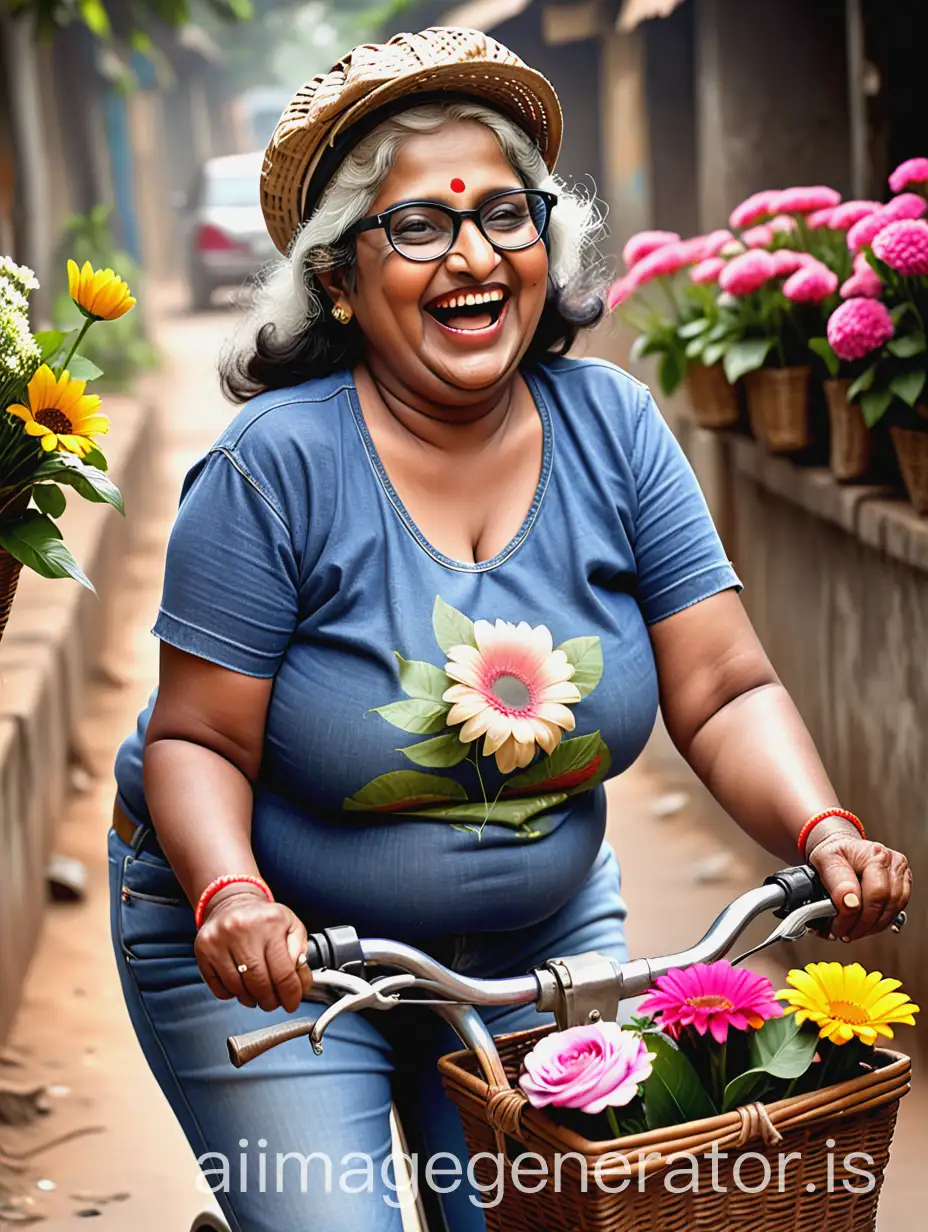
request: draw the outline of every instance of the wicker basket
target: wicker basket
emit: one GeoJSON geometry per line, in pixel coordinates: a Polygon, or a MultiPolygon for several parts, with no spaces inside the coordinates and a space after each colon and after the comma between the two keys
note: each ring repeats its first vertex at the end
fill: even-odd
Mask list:
{"type": "Polygon", "coordinates": [[[869,473],[871,461],[871,436],[864,420],[860,406],[847,400],[847,393],[852,381],[845,379],[829,379],[824,382],[824,390],[829,412],[830,432],[830,469],[835,478],[841,481],[850,481],[862,479],[869,473]]]}
{"type": "Polygon", "coordinates": [[[785,368],[763,368],[748,374],[745,379],[749,417],[754,435],[770,451],[776,453],[796,452],[806,448],[812,443],[810,420],[811,366],[796,366],[785,368]]]}
{"type": "Polygon", "coordinates": [[[910,429],[893,425],[890,430],[893,443],[909,498],[916,512],[923,516],[928,514],[928,424],[925,430],[910,429]]]}
{"type": "Polygon", "coordinates": [[[0,546],[0,639],[2,639],[9,617],[19,578],[23,565],[5,549],[0,546]]]}
{"type": "Polygon", "coordinates": [[[738,389],[729,383],[720,363],[708,367],[697,361],[689,365],[686,381],[693,420],[701,427],[716,430],[736,426],[740,419],[740,409],[738,389]]]}
{"type": "MultiPolygon", "coordinates": [[[[856,1079],[816,1092],[611,1142],[592,1142],[554,1123],[543,1111],[532,1108],[518,1089],[488,1086],[472,1051],[460,1051],[442,1058],[439,1064],[447,1092],[459,1108],[470,1155],[486,1154],[473,1165],[478,1182],[494,1200],[500,1190],[496,1157],[502,1143],[509,1162],[528,1150],[542,1156],[547,1166],[547,1182],[532,1193],[542,1169],[537,1160],[525,1162],[520,1186],[504,1174],[500,1202],[485,1209],[488,1232],[721,1232],[866,1232],[876,1227],[876,1211],[899,1102],[910,1086],[910,1060],[901,1054],[879,1051],[881,1068],[856,1079]],[[852,1161],[875,1178],[870,1192],[862,1192],[868,1180],[843,1167],[845,1158],[862,1151],[873,1159],[852,1161]],[[698,1170],[698,1189],[693,1185],[694,1168],[698,1170]],[[763,1184],[769,1167],[772,1180],[763,1184]]],[[[514,1084],[525,1055],[551,1027],[500,1037],[496,1042],[507,1078],[514,1084]]]]}

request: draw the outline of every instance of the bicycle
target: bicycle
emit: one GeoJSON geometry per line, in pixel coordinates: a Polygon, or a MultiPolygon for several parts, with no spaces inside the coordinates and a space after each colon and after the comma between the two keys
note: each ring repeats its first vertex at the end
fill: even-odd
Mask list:
{"type": "MultiPolygon", "coordinates": [[[[281,1043],[307,1035],[315,1053],[322,1053],[324,1033],[342,1013],[370,1010],[389,1011],[400,1004],[427,1007],[441,1015],[453,1028],[468,1052],[442,1058],[440,1064],[447,1086],[461,1106],[463,1086],[486,1093],[480,1115],[490,1124],[496,1144],[504,1151],[516,1123],[511,1080],[524,1049],[507,1047],[509,1071],[490,1032],[475,1007],[534,1004],[540,1013],[552,1013],[558,1030],[604,1020],[618,1020],[621,1002],[645,994],[659,977],[674,969],[724,958],[754,919],[770,911],[781,921],[765,939],[732,959],[735,964],[781,941],[796,941],[837,912],[811,867],[787,868],[768,877],[762,886],[744,893],[724,909],[695,947],[670,955],[619,962],[596,952],[552,959],[530,973],[503,979],[481,980],[459,975],[413,947],[384,939],[360,939],[351,927],[338,926],[310,936],[306,957],[314,980],[309,999],[329,1002],[316,1020],[299,1018],[227,1039],[230,1061],[238,1068],[281,1043]],[[486,1082],[469,1082],[460,1062],[468,1054],[486,1082]]],[[[908,1089],[908,1065],[892,1068],[894,1098],[908,1089]]],[[[581,1226],[577,1223],[544,1222],[537,1209],[525,1226],[540,1229],[581,1226]]],[[[517,1232],[523,1227],[489,1220],[488,1227],[517,1232]]],[[[906,920],[902,912],[892,927],[898,932],[906,920]]],[[[688,1224],[660,1223],[654,1227],[684,1227],[688,1224]]],[[[618,1226],[583,1222],[582,1227],[618,1226]]],[[[783,1230],[801,1225],[777,1222],[783,1230]]],[[[427,1218],[420,1205],[420,1219],[427,1218]]]]}

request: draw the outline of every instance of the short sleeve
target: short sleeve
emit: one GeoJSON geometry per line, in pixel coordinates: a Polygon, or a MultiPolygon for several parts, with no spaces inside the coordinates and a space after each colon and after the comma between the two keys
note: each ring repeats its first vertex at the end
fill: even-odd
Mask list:
{"type": "Polygon", "coordinates": [[[188,474],[167,551],[162,603],[153,631],[157,637],[186,652],[247,675],[268,678],[275,676],[298,619],[299,572],[287,523],[272,497],[253,477],[238,458],[218,448],[188,474]]]}
{"type": "Polygon", "coordinates": [[[638,597],[646,623],[653,624],[728,588],[741,589],[741,584],[725,552],[691,466],[648,392],[643,391],[636,429],[632,462],[638,501],[634,549],[635,553],[638,597]]]}

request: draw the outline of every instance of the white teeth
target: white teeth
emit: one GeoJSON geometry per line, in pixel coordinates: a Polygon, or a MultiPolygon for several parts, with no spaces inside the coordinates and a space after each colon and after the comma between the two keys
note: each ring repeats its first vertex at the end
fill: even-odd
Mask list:
{"type": "Polygon", "coordinates": [[[470,293],[457,295],[438,303],[436,307],[443,309],[450,309],[502,301],[505,294],[500,290],[492,290],[484,293],[470,293]]]}
{"type": "Polygon", "coordinates": [[[467,306],[471,306],[475,305],[477,301],[475,295],[471,294],[465,295],[465,303],[467,306]]]}

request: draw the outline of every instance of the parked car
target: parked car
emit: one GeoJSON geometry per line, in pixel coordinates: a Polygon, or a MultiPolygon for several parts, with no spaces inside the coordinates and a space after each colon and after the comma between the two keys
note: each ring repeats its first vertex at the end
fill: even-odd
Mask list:
{"type": "Polygon", "coordinates": [[[189,196],[178,202],[184,209],[186,265],[191,305],[196,312],[209,308],[213,292],[220,287],[240,286],[252,280],[277,254],[266,229],[259,202],[259,180],[263,156],[260,152],[211,158],[199,169],[189,196]]]}

